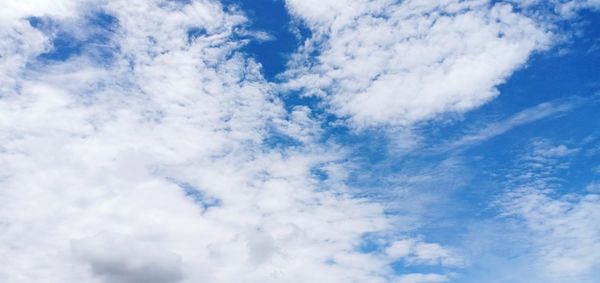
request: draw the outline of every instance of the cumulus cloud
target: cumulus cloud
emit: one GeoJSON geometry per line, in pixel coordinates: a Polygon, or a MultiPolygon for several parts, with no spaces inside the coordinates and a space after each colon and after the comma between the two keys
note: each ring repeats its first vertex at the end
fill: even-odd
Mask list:
{"type": "Polygon", "coordinates": [[[313,36],[298,53],[287,75],[287,88],[304,90],[305,95],[320,95],[328,102],[330,111],[340,116],[348,117],[356,127],[383,124],[408,125],[447,112],[461,112],[474,108],[495,97],[498,93],[495,87],[503,82],[513,72],[524,64],[532,53],[545,48],[551,41],[551,36],[544,25],[515,11],[510,4],[485,1],[434,1],[425,3],[421,1],[305,1],[287,0],[286,4],[293,15],[302,20],[313,31],[313,36]],[[316,59],[308,55],[317,53],[316,59]]]}

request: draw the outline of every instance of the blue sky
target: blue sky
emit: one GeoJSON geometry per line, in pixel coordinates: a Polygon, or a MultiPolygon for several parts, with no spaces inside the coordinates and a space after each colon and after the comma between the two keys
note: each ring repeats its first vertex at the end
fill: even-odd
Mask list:
{"type": "Polygon", "coordinates": [[[558,282],[595,283],[600,277],[600,21],[600,2],[593,0],[538,1],[236,0],[171,1],[157,0],[114,1],[6,1],[0,4],[0,193],[0,257],[2,282],[158,282],[388,282],[411,283],[456,282],[558,282]]]}

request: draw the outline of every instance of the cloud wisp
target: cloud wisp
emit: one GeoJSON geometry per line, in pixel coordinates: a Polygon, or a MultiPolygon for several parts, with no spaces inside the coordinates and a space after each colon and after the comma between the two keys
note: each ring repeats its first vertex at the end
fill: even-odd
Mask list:
{"type": "Polygon", "coordinates": [[[515,172],[509,176],[507,191],[498,201],[503,216],[515,219],[520,231],[526,235],[525,240],[532,249],[522,257],[530,263],[525,264],[532,270],[516,276],[525,276],[529,282],[593,282],[599,275],[596,267],[600,262],[598,239],[600,239],[600,227],[595,219],[600,218],[600,196],[594,192],[575,193],[567,194],[560,191],[562,184],[555,174],[569,169],[570,164],[568,160],[580,151],[575,148],[570,148],[564,145],[555,145],[545,140],[534,140],[528,151],[520,159],[515,172]]]}
{"type": "Polygon", "coordinates": [[[521,111],[509,117],[498,122],[492,123],[473,133],[464,136],[455,141],[451,142],[448,146],[444,147],[444,151],[462,148],[474,145],[503,134],[517,127],[521,126],[543,119],[552,117],[569,112],[585,102],[585,99],[581,98],[574,98],[567,101],[551,101],[542,103],[530,108],[521,111]]]}

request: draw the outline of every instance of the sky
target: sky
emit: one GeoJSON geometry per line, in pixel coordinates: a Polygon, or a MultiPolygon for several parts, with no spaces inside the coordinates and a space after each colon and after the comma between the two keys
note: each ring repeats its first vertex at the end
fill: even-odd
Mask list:
{"type": "Polygon", "coordinates": [[[264,282],[527,283],[600,283],[600,0],[146,0],[9,0],[0,3],[0,281],[8,283],[42,282],[129,283],[264,282]]]}

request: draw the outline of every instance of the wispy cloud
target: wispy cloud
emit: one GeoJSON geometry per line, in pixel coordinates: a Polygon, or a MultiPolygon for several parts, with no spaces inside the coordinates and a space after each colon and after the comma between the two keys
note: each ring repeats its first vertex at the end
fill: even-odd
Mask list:
{"type": "Polygon", "coordinates": [[[471,146],[482,142],[503,134],[517,127],[521,126],[540,120],[557,116],[568,112],[585,103],[586,99],[582,98],[574,98],[567,100],[562,100],[545,102],[519,112],[505,119],[498,122],[492,123],[472,133],[470,133],[464,136],[444,147],[444,150],[451,150],[471,146]]]}
{"type": "Polygon", "coordinates": [[[525,241],[534,248],[524,256],[531,262],[529,267],[535,271],[526,274],[529,282],[592,282],[599,274],[594,267],[600,264],[600,246],[597,242],[600,238],[600,227],[595,220],[600,216],[600,197],[592,191],[585,192],[581,194],[567,194],[560,192],[562,184],[556,175],[569,169],[569,161],[579,150],[563,145],[556,145],[544,140],[533,141],[530,150],[523,155],[514,173],[510,175],[506,193],[500,198],[499,203],[504,216],[514,217],[527,236],[525,241]]]}

